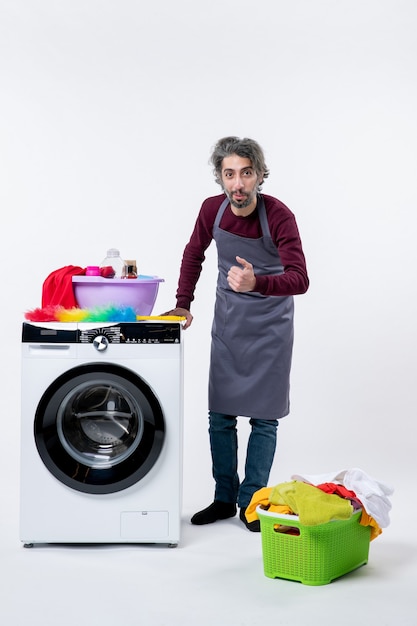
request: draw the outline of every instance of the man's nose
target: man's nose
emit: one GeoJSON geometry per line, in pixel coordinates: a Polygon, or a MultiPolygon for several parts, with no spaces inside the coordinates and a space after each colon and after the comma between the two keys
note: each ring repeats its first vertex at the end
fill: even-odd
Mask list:
{"type": "Polygon", "coordinates": [[[239,174],[235,176],[233,187],[234,189],[238,189],[242,188],[243,184],[243,181],[239,174]]]}

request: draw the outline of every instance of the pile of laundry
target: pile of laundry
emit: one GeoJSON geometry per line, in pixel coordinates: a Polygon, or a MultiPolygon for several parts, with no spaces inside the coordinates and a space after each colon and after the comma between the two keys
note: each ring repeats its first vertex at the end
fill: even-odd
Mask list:
{"type": "Polygon", "coordinates": [[[337,472],[315,475],[291,475],[291,481],[278,484],[272,487],[265,487],[255,492],[249,505],[246,510],[246,517],[249,522],[259,519],[256,510],[258,506],[270,512],[297,515],[300,523],[306,526],[312,526],[326,523],[333,520],[348,520],[355,512],[362,510],[360,524],[371,527],[371,540],[375,539],[390,522],[389,515],[392,506],[389,497],[394,491],[392,487],[371,477],[361,469],[354,468],[337,472]]]}

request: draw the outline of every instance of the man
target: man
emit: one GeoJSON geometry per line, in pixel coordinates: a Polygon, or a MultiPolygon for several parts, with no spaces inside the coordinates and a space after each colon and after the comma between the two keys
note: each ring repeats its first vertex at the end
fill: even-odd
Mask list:
{"type": "Polygon", "coordinates": [[[209,433],[215,489],[213,504],[191,517],[192,524],[202,525],[236,515],[236,503],[240,509],[239,517],[250,531],[260,531],[259,521],[247,522],[245,512],[254,492],[267,485],[275,451],[278,420],[289,413],[289,384],[293,339],[293,295],[307,292],[309,282],[301,241],[294,216],[288,208],[277,199],[260,193],[262,184],[269,174],[261,147],[254,140],[226,137],[218,141],[211,156],[216,182],[222,186],[223,194],[204,200],[188,245],[184,249],[178,286],[176,307],[170,314],[185,316],[184,330],[191,325],[193,318],[190,309],[196,285],[202,269],[205,251],[214,238],[218,254],[218,277],[212,335],[209,381],[209,433]],[[251,427],[247,448],[244,479],[240,483],[237,465],[237,416],[249,418],[251,427]]]}

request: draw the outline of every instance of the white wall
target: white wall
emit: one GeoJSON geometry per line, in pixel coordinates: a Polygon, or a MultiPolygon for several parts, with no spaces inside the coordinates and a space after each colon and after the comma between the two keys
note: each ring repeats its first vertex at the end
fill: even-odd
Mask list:
{"type": "MultiPolygon", "coordinates": [[[[271,175],[263,190],[282,199],[296,213],[312,281],[308,294],[296,298],[296,337],[292,382],[292,415],[281,422],[279,447],[271,481],[287,480],[293,472],[318,472],[356,466],[394,485],[414,460],[416,397],[416,287],[415,278],[417,99],[417,41],[415,35],[417,7],[413,0],[212,0],[203,3],[190,0],[143,2],[136,0],[0,0],[0,188],[2,247],[3,449],[0,461],[2,488],[14,496],[19,486],[8,483],[10,461],[17,473],[20,382],[20,330],[24,312],[40,305],[42,282],[51,271],[67,264],[84,265],[99,263],[108,247],[118,246],[126,258],[136,258],[141,272],[163,276],[155,313],[173,307],[181,255],[203,198],[218,193],[207,159],[216,140],[227,133],[255,138],[264,146],[271,175]]],[[[206,392],[210,327],[216,271],[215,251],[210,249],[194,306],[195,322],[186,335],[185,436],[185,507],[209,503],[212,493],[206,425],[206,392]]]]}

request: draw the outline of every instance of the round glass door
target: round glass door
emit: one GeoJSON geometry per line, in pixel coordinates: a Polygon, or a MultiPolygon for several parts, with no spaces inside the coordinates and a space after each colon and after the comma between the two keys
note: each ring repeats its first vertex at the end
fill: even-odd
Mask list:
{"type": "Polygon", "coordinates": [[[110,493],[122,490],[136,483],[148,473],[155,463],[162,449],[165,431],[163,413],[156,396],[141,378],[130,370],[118,366],[105,364],[90,364],[72,369],[56,379],[44,394],[38,406],[35,418],[35,439],[40,456],[47,467],[60,481],[77,490],[92,493],[110,493]]]}

